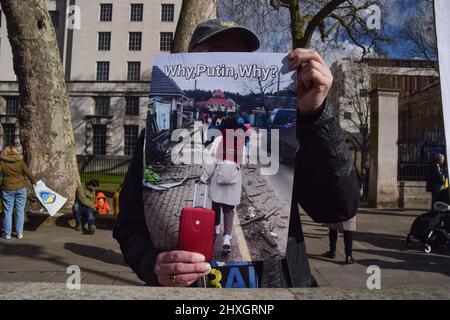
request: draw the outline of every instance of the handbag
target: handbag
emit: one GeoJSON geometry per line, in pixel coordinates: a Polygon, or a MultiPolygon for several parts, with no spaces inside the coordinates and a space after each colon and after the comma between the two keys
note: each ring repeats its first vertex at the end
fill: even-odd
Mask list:
{"type": "Polygon", "coordinates": [[[217,183],[221,185],[227,185],[234,184],[238,182],[240,178],[240,167],[235,162],[227,160],[226,159],[223,163],[217,164],[216,168],[217,172],[217,183]]]}

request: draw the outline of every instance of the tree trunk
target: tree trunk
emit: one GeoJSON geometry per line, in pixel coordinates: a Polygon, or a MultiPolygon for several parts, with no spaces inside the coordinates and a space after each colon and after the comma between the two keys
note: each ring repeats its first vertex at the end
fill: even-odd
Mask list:
{"type": "Polygon", "coordinates": [[[306,47],[304,40],[304,36],[305,18],[301,15],[300,10],[300,0],[289,0],[289,8],[291,24],[291,30],[293,49],[306,47]]]}
{"type": "Polygon", "coordinates": [[[0,0],[6,19],[9,39],[12,47],[14,70],[18,78],[21,105],[19,117],[20,139],[23,149],[24,158],[36,178],[41,179],[51,188],[69,199],[65,207],[70,207],[73,202],[76,188],[80,181],[75,154],[75,146],[67,95],[62,66],[55,32],[44,0],[29,0],[25,1],[9,0],[0,0]]]}
{"type": "Polygon", "coordinates": [[[183,0],[178,22],[172,47],[172,53],[187,52],[191,37],[195,29],[198,24],[207,20],[217,18],[217,13],[216,0],[183,0]]]}

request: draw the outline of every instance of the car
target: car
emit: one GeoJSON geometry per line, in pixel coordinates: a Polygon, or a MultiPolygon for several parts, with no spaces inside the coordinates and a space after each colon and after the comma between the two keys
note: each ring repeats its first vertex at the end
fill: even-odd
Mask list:
{"type": "Polygon", "coordinates": [[[297,146],[295,131],[295,125],[292,125],[295,123],[297,116],[297,109],[292,108],[288,109],[275,109],[271,112],[268,125],[267,148],[271,152],[271,142],[272,130],[278,130],[280,139],[279,142],[280,157],[280,161],[288,163],[292,160],[296,150],[297,146]]]}

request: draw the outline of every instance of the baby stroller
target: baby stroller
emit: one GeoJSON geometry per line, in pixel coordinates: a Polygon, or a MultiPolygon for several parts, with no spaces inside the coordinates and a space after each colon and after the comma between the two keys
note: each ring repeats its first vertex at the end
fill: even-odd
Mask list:
{"type": "Polygon", "coordinates": [[[410,233],[408,235],[406,241],[407,247],[411,248],[413,245],[413,240],[416,239],[420,241],[423,245],[423,249],[425,253],[430,253],[433,247],[442,246],[440,245],[450,244],[450,206],[443,202],[436,202],[434,206],[434,210],[426,213],[416,218],[411,227],[410,233]]]}

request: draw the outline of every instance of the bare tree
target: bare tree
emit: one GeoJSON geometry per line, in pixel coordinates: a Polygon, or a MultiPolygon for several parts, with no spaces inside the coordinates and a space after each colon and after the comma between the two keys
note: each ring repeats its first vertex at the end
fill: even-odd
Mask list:
{"type": "Polygon", "coordinates": [[[220,2],[219,9],[234,19],[238,22],[253,26],[262,39],[267,39],[268,32],[277,42],[267,41],[268,46],[277,47],[279,43],[279,33],[286,35],[289,29],[293,48],[306,48],[310,46],[314,35],[317,32],[322,42],[348,39],[361,48],[364,55],[373,50],[381,51],[380,43],[391,41],[380,32],[369,25],[367,19],[375,4],[381,11],[386,5],[386,0],[277,0],[263,1],[241,0],[225,0],[220,2]]]}
{"type": "MultiPolygon", "coordinates": [[[[261,106],[265,111],[268,116],[270,111],[266,104],[266,98],[268,95],[277,93],[281,90],[286,89],[287,85],[291,82],[291,78],[282,78],[281,72],[277,72],[275,76],[270,76],[266,79],[259,75],[255,75],[252,77],[245,78],[245,81],[242,82],[242,86],[251,94],[257,94],[261,99],[261,106]]],[[[260,69],[269,69],[266,63],[262,62],[255,62],[253,65],[260,69]]]]}
{"type": "Polygon", "coordinates": [[[434,68],[438,71],[439,69],[437,58],[438,54],[436,34],[434,18],[433,0],[418,0],[418,4],[411,9],[411,1],[403,0],[401,4],[404,10],[413,10],[404,23],[404,27],[399,32],[399,38],[408,43],[409,44],[407,52],[410,56],[417,58],[425,59],[432,62],[434,68]]]}
{"type": "Polygon", "coordinates": [[[19,118],[20,134],[20,139],[24,152],[24,157],[31,170],[38,178],[42,178],[54,190],[69,198],[67,208],[73,203],[76,188],[80,180],[76,162],[75,147],[66,89],[56,35],[44,0],[29,0],[25,1],[9,0],[0,0],[1,5],[6,18],[9,39],[12,48],[14,69],[18,80],[21,106],[19,118]]]}
{"type": "Polygon", "coordinates": [[[198,24],[207,20],[217,18],[216,0],[183,0],[172,48],[172,53],[187,52],[191,37],[195,29],[198,24]]]}
{"type": "Polygon", "coordinates": [[[368,166],[368,161],[370,137],[370,109],[368,93],[371,85],[370,83],[371,75],[374,71],[363,61],[346,60],[342,66],[343,70],[335,71],[335,78],[339,80],[334,82],[331,92],[331,101],[338,108],[341,118],[342,125],[355,148],[361,152],[361,159],[360,168],[363,174],[368,166]]]}

